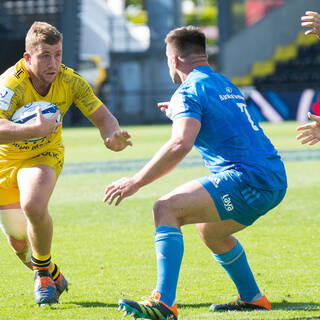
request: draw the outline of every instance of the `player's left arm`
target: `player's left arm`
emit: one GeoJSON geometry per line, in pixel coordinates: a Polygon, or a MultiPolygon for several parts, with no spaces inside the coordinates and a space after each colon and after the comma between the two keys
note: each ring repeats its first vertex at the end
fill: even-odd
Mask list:
{"type": "Polygon", "coordinates": [[[172,128],[172,135],[169,141],[164,144],[147,164],[138,172],[133,177],[127,178],[123,178],[114,182],[107,187],[105,193],[104,202],[108,202],[109,205],[116,199],[115,205],[118,205],[122,200],[138,191],[141,187],[151,183],[155,180],[168,173],[176,167],[192,148],[201,126],[201,124],[197,119],[190,117],[182,117],[174,121],[172,128]]]}
{"type": "Polygon", "coordinates": [[[123,131],[119,128],[119,124],[117,120],[103,103],[97,98],[92,89],[85,79],[76,73],[72,73],[74,82],[71,86],[73,97],[73,101],[80,110],[99,130],[105,145],[108,149],[115,151],[120,151],[132,144],[130,140],[130,136],[127,131],[123,131]]]}
{"type": "Polygon", "coordinates": [[[120,129],[119,124],[117,120],[111,113],[103,103],[95,112],[88,116],[88,119],[98,128],[103,139],[104,143],[108,149],[115,151],[120,151],[127,147],[128,145],[132,146],[132,142],[129,140],[131,137],[129,133],[120,129]]]}

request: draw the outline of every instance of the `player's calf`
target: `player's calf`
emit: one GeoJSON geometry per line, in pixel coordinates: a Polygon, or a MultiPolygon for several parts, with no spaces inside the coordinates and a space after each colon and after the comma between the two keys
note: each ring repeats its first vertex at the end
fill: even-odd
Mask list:
{"type": "Polygon", "coordinates": [[[8,236],[8,241],[10,245],[13,249],[16,255],[26,266],[32,270],[31,259],[31,250],[29,242],[26,240],[17,240],[14,238],[10,236],[8,236]]]}

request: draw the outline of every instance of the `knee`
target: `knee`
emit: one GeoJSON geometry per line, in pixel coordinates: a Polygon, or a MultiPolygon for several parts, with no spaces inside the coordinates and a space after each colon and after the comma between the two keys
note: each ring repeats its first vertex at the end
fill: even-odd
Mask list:
{"type": "Polygon", "coordinates": [[[176,225],[177,221],[176,216],[171,203],[170,199],[159,199],[154,205],[153,209],[153,213],[154,221],[156,226],[165,225],[172,225],[172,224],[176,225]]]}
{"type": "Polygon", "coordinates": [[[160,200],[157,200],[154,205],[153,208],[153,215],[156,226],[157,225],[163,215],[165,211],[164,207],[165,205],[164,201],[160,200]]]}
{"type": "Polygon", "coordinates": [[[11,247],[13,248],[16,253],[20,253],[26,250],[28,244],[27,240],[18,240],[11,236],[8,236],[8,241],[11,247]]]}
{"type": "Polygon", "coordinates": [[[200,237],[204,242],[204,243],[208,245],[210,242],[211,246],[215,245],[224,239],[225,236],[221,237],[221,236],[215,226],[207,223],[202,223],[196,225],[197,230],[200,237]]]}
{"type": "Polygon", "coordinates": [[[21,203],[21,207],[25,214],[28,218],[29,220],[33,221],[41,219],[46,213],[47,211],[47,206],[45,205],[40,201],[37,200],[39,199],[35,199],[33,200],[29,200],[22,202],[21,203]]]}
{"type": "MultiPolygon", "coordinates": [[[[198,233],[203,240],[205,238],[207,233],[208,233],[208,229],[207,224],[203,223],[199,224],[196,225],[196,226],[198,233]]],[[[210,235],[213,236],[212,232],[210,232],[210,235]]]]}
{"type": "Polygon", "coordinates": [[[8,241],[10,245],[14,251],[17,257],[28,267],[32,269],[31,264],[31,248],[29,242],[26,240],[18,240],[11,236],[8,236],[8,241]]]}
{"type": "Polygon", "coordinates": [[[26,219],[21,209],[8,209],[6,210],[0,210],[0,227],[4,233],[7,237],[7,238],[11,237],[17,240],[26,240],[27,238],[27,224],[26,219]]]}

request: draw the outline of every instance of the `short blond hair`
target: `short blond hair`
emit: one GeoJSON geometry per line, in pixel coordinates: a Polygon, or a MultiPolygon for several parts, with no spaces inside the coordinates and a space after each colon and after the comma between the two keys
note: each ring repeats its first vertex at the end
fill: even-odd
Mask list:
{"type": "Polygon", "coordinates": [[[27,52],[33,52],[35,48],[39,43],[43,43],[51,45],[55,45],[63,40],[63,34],[58,31],[56,27],[53,26],[48,23],[44,22],[35,21],[30,28],[27,33],[25,40],[25,48],[27,52]]]}
{"type": "Polygon", "coordinates": [[[172,45],[178,55],[182,58],[194,53],[197,54],[206,54],[206,39],[205,35],[199,27],[189,26],[182,27],[171,30],[167,35],[165,39],[165,43],[172,45]]]}

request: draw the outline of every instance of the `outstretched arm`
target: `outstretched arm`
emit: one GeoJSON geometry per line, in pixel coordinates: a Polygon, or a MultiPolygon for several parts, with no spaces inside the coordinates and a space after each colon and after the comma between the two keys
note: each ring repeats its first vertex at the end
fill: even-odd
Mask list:
{"type": "Polygon", "coordinates": [[[112,183],[106,188],[104,202],[108,201],[109,205],[116,199],[115,205],[117,205],[125,198],[135,193],[143,186],[149,184],[155,180],[168,173],[176,167],[185,156],[192,148],[201,126],[200,122],[194,118],[184,117],[176,120],[173,124],[172,131],[172,135],[169,141],[164,144],[147,164],[138,172],[133,177],[127,178],[123,178],[112,183]]]}
{"type": "Polygon", "coordinates": [[[315,115],[311,115],[309,111],[308,116],[314,122],[305,124],[296,128],[297,131],[304,131],[296,136],[297,140],[301,140],[301,144],[305,144],[308,143],[309,145],[313,145],[319,142],[320,140],[320,117],[315,115]]]}
{"type": "Polygon", "coordinates": [[[311,11],[306,11],[305,16],[302,16],[301,19],[301,26],[303,27],[310,28],[304,33],[307,35],[313,34],[317,35],[320,40],[320,17],[319,13],[311,11]]]}
{"type": "Polygon", "coordinates": [[[120,129],[117,119],[113,116],[104,104],[103,104],[91,115],[87,117],[99,130],[102,138],[106,147],[111,150],[116,151],[120,151],[127,147],[128,145],[132,146],[132,142],[129,139],[131,138],[130,134],[126,131],[120,129]]]}

